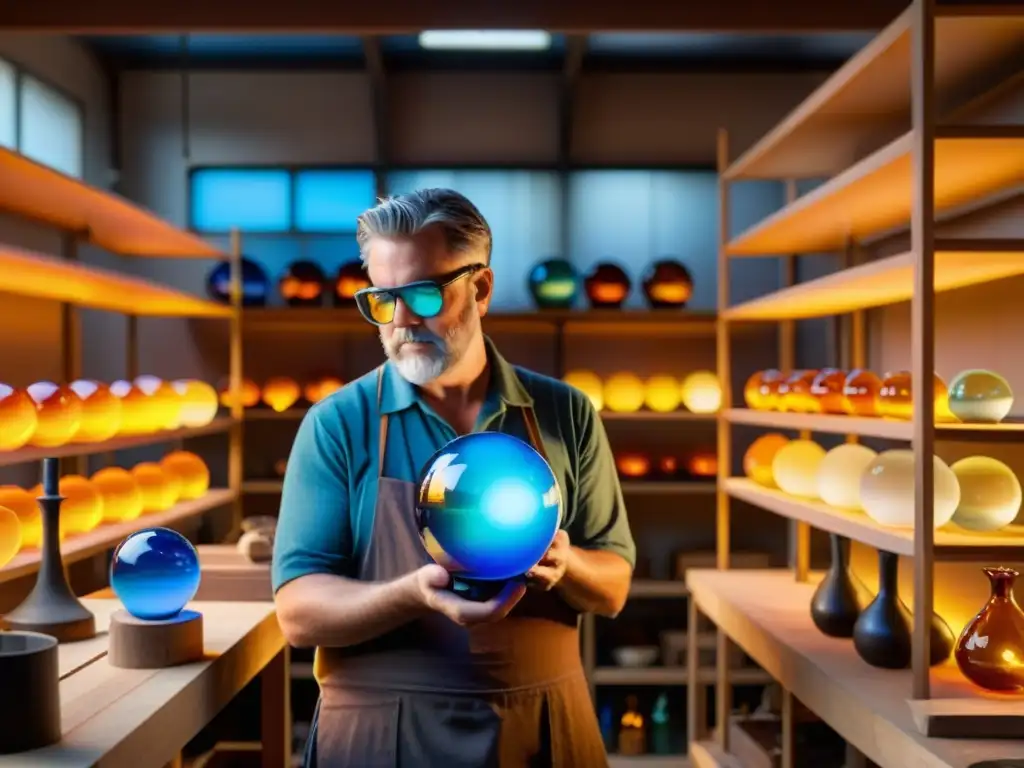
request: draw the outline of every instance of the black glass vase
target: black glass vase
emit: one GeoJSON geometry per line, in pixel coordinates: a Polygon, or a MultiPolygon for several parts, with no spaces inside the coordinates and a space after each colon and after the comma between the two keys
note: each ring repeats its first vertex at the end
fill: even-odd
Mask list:
{"type": "MultiPolygon", "coordinates": [[[[879,589],[875,598],[860,615],[854,627],[853,640],[856,652],[867,663],[875,667],[889,669],[905,669],[911,665],[911,644],[913,621],[911,613],[898,595],[898,555],[879,550],[879,589]]],[[[955,644],[955,638],[950,628],[942,618],[933,614],[931,625],[930,650],[930,665],[940,664],[950,656],[955,644]]]]}
{"type": "Polygon", "coordinates": [[[830,568],[814,593],[811,603],[811,616],[816,627],[825,635],[840,638],[852,638],[855,624],[863,609],[871,599],[868,590],[850,570],[849,565],[850,540],[845,537],[830,533],[831,563],[830,568]]]}

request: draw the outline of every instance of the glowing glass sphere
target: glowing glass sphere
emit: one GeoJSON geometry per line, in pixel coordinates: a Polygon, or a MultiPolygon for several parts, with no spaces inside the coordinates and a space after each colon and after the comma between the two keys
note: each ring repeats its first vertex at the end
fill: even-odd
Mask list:
{"type": "MultiPolygon", "coordinates": [[[[915,480],[914,476],[915,456],[911,450],[899,449],[881,452],[862,474],[860,494],[863,509],[871,518],[882,525],[907,528],[913,527],[914,519],[915,480]]],[[[936,529],[951,520],[960,501],[960,488],[956,475],[938,456],[934,456],[934,495],[933,516],[936,529]]]]}
{"type": "Polygon", "coordinates": [[[150,398],[147,394],[127,380],[118,380],[110,384],[109,392],[121,401],[121,423],[118,435],[128,436],[152,433],[155,429],[155,420],[151,416],[150,398]]]}
{"type": "Polygon", "coordinates": [[[206,382],[195,379],[185,379],[172,382],[172,386],[182,402],[179,417],[181,426],[193,428],[205,426],[213,421],[217,414],[219,406],[219,400],[216,390],[206,382]]]}
{"type": "Polygon", "coordinates": [[[960,501],[952,518],[954,523],[964,528],[975,531],[994,531],[1012,523],[1019,513],[1022,502],[1022,486],[1014,472],[1004,463],[993,458],[982,456],[971,456],[953,463],[950,468],[957,479],[960,489],[960,501]]]}
{"type": "Polygon", "coordinates": [[[20,519],[14,511],[0,505],[0,569],[8,564],[18,552],[22,545],[22,536],[20,519]]]}
{"type": "MultiPolygon", "coordinates": [[[[261,391],[258,385],[248,378],[242,380],[238,399],[242,408],[250,408],[255,406],[260,402],[261,391]]],[[[226,408],[231,408],[233,400],[229,381],[223,381],[219,388],[219,394],[220,404],[226,408]]]]}
{"type": "Polygon", "coordinates": [[[112,438],[120,431],[122,416],[122,401],[114,396],[106,385],[92,380],[77,380],[69,386],[82,401],[80,428],[75,438],[77,442],[102,442],[112,438]]]}
{"type": "Polygon", "coordinates": [[[37,427],[38,415],[35,403],[24,390],[13,388],[6,384],[0,383],[0,451],[15,450],[23,447],[30,441],[37,427]]]}
{"type": "Polygon", "coordinates": [[[615,456],[617,473],[623,478],[634,479],[643,478],[649,474],[651,469],[651,460],[645,455],[637,453],[622,453],[615,456]]]}
{"type": "Polygon", "coordinates": [[[760,485],[771,488],[776,488],[772,467],[774,459],[779,450],[791,441],[785,436],[778,433],[768,433],[757,438],[750,446],[744,455],[743,464],[744,472],[747,477],[760,485]]]}
{"type": "Polygon", "coordinates": [[[567,373],[563,378],[564,383],[574,387],[584,393],[588,398],[596,410],[601,411],[604,406],[604,385],[600,378],[595,373],[585,370],[575,370],[567,373]]]}
{"type": "Polygon", "coordinates": [[[143,512],[143,496],[138,484],[131,473],[119,467],[106,467],[94,473],[90,479],[103,501],[103,522],[122,522],[137,519],[143,512]]]}
{"type": "Polygon", "coordinates": [[[855,369],[848,374],[844,384],[843,395],[843,409],[847,415],[870,417],[878,416],[878,399],[882,381],[877,375],[870,371],[862,369],[855,369]]]}
{"type": "Polygon", "coordinates": [[[301,390],[297,382],[287,377],[273,377],[265,383],[262,392],[262,401],[276,412],[282,412],[292,407],[298,400],[301,395],[301,390]]]}
{"type": "Polygon", "coordinates": [[[613,412],[630,413],[638,411],[642,408],[645,398],[645,390],[643,381],[633,373],[621,372],[611,376],[604,384],[604,397],[605,405],[613,412]]]}
{"type": "Polygon", "coordinates": [[[303,396],[305,400],[311,404],[317,403],[329,396],[343,387],[344,383],[342,380],[334,376],[328,375],[319,378],[307,383],[303,389],[303,396]]]}
{"type": "Polygon", "coordinates": [[[679,381],[675,377],[668,375],[656,375],[647,379],[645,383],[645,405],[652,411],[665,413],[674,411],[678,408],[681,401],[681,390],[679,381]]]}
{"type": "Polygon", "coordinates": [[[715,476],[718,471],[718,459],[715,451],[705,450],[699,450],[689,455],[686,459],[686,472],[693,477],[706,478],[715,476]]]}
{"type": "MultiPolygon", "coordinates": [[[[913,415],[912,379],[910,371],[900,371],[886,376],[881,385],[878,395],[878,415],[893,420],[911,420],[913,415]]],[[[948,391],[945,382],[936,374],[934,378],[934,417],[937,422],[947,422],[953,420],[948,408],[948,391]]]]}
{"type": "Polygon", "coordinates": [[[41,381],[28,386],[27,393],[37,407],[37,425],[29,444],[40,447],[56,447],[65,445],[75,439],[81,423],[82,402],[70,388],[47,381],[41,381]]]}
{"type": "Polygon", "coordinates": [[[809,413],[817,411],[817,402],[811,393],[811,386],[820,371],[814,370],[795,371],[778,386],[779,410],[783,412],[800,413],[809,413]]]}
{"type": "Polygon", "coordinates": [[[0,505],[12,511],[19,518],[21,534],[21,548],[40,548],[42,539],[42,521],[41,512],[36,499],[30,492],[20,487],[12,485],[0,486],[0,505]]]}
{"type": "Polygon", "coordinates": [[[544,556],[561,524],[563,511],[562,495],[554,473],[543,457],[528,444],[514,437],[499,432],[480,432],[458,437],[434,454],[420,475],[417,502],[417,523],[425,546],[430,556],[462,582],[472,585],[477,582],[492,582],[482,588],[521,577],[544,556]]]}
{"type": "Polygon", "coordinates": [[[847,375],[845,371],[834,369],[823,369],[813,380],[810,387],[811,400],[809,402],[814,413],[837,414],[844,414],[844,387],[847,375]]]}
{"type": "Polygon", "coordinates": [[[713,372],[701,370],[690,373],[683,380],[681,386],[681,397],[683,405],[691,412],[701,414],[708,414],[715,413],[720,409],[722,402],[722,388],[717,376],[713,372]]]}
{"type": "Polygon", "coordinates": [[[111,587],[127,612],[141,620],[165,620],[177,616],[198,591],[201,575],[198,555],[194,546],[181,534],[166,528],[150,528],[131,534],[120,543],[114,552],[111,565],[110,580],[111,587]]]}
{"type": "Polygon", "coordinates": [[[956,375],[949,387],[949,408],[954,416],[966,423],[1000,423],[1009,413],[1013,404],[1013,392],[1007,380],[993,371],[981,370],[967,370],[956,375]]]}
{"type": "Polygon", "coordinates": [[[756,372],[746,381],[744,388],[744,399],[748,408],[765,411],[773,410],[776,406],[775,399],[777,395],[777,386],[784,378],[783,374],[775,368],[756,372]],[[770,386],[773,382],[777,384],[774,389],[770,386]]]}
{"type": "Polygon", "coordinates": [[[868,447],[854,443],[848,443],[836,447],[827,452],[819,465],[817,478],[819,498],[825,503],[837,508],[858,511],[862,509],[860,491],[862,475],[867,468],[877,457],[877,453],[868,447]]]}
{"type": "Polygon", "coordinates": [[[181,424],[181,414],[184,403],[183,398],[171,383],[151,375],[141,375],[134,380],[133,384],[150,398],[148,402],[151,431],[169,430],[179,428],[181,424]]]}
{"type": "Polygon", "coordinates": [[[179,497],[180,481],[175,477],[165,472],[157,463],[145,462],[132,467],[131,473],[137,484],[142,495],[144,513],[152,513],[165,511],[177,503],[179,497]]]}
{"type": "Polygon", "coordinates": [[[782,491],[791,495],[811,499],[818,499],[817,475],[819,467],[827,452],[812,440],[798,439],[789,442],[777,451],[772,463],[772,473],[776,486],[782,491]]]}
{"type": "Polygon", "coordinates": [[[69,475],[61,478],[59,482],[59,494],[65,498],[61,504],[60,525],[64,536],[71,536],[92,531],[103,521],[104,515],[103,500],[97,488],[87,479],[79,475],[69,475]]]}
{"type": "Polygon", "coordinates": [[[160,462],[161,467],[168,475],[177,479],[179,483],[178,500],[191,500],[200,498],[208,492],[210,485],[210,473],[204,461],[196,454],[186,451],[175,451],[165,456],[160,462]]]}

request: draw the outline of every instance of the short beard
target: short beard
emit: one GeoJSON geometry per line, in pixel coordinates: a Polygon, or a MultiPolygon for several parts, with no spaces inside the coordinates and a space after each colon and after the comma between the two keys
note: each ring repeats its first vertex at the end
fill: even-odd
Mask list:
{"type": "Polygon", "coordinates": [[[470,302],[458,323],[447,331],[444,338],[439,337],[425,328],[397,328],[389,340],[380,339],[386,355],[402,377],[414,385],[422,386],[435,380],[460,361],[464,355],[473,329],[472,323],[476,303],[470,302]],[[427,352],[414,352],[402,349],[405,344],[413,341],[431,345],[427,352]]]}

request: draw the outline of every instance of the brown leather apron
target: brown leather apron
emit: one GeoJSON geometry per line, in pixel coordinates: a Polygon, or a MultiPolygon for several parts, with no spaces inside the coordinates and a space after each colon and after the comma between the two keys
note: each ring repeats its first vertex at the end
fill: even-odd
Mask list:
{"type": "MultiPolygon", "coordinates": [[[[530,590],[506,619],[489,625],[465,629],[439,614],[431,614],[369,642],[348,648],[318,648],[321,696],[307,748],[306,768],[518,768],[528,766],[556,768],[602,768],[608,761],[581,661],[577,612],[555,594],[530,590]]],[[[387,445],[388,415],[383,413],[380,420],[378,493],[372,535],[358,570],[357,579],[368,581],[394,580],[430,562],[415,525],[416,484],[382,476],[387,445]]],[[[533,408],[518,408],[534,448],[546,457],[533,408]]],[[[378,378],[378,406],[384,368],[378,378]]]]}

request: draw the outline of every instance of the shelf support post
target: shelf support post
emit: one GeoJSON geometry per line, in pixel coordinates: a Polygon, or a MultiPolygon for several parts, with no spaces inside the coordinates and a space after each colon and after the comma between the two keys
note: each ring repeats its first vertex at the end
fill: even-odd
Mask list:
{"type": "Polygon", "coordinates": [[[243,512],[242,484],[243,476],[243,439],[244,413],[241,401],[243,354],[242,337],[242,297],[241,246],[240,231],[236,228],[231,231],[230,242],[230,295],[232,314],[230,322],[229,367],[230,413],[232,420],[229,437],[228,478],[230,488],[235,495],[232,504],[232,537],[240,535],[243,512]]]}
{"type": "Polygon", "coordinates": [[[688,606],[687,635],[687,740],[691,744],[705,739],[707,728],[707,715],[706,710],[707,688],[700,682],[699,655],[699,634],[700,612],[694,597],[691,593],[687,599],[688,606]]]}
{"type": "MultiPolygon", "coordinates": [[[[82,377],[82,344],[81,317],[77,306],[64,302],[61,306],[62,340],[62,375],[64,383],[70,383],[82,377]]],[[[79,262],[78,240],[76,234],[67,232],[62,235],[62,255],[68,261],[79,262]]],[[[88,457],[81,455],[72,459],[73,473],[87,475],[88,457]]]]}

